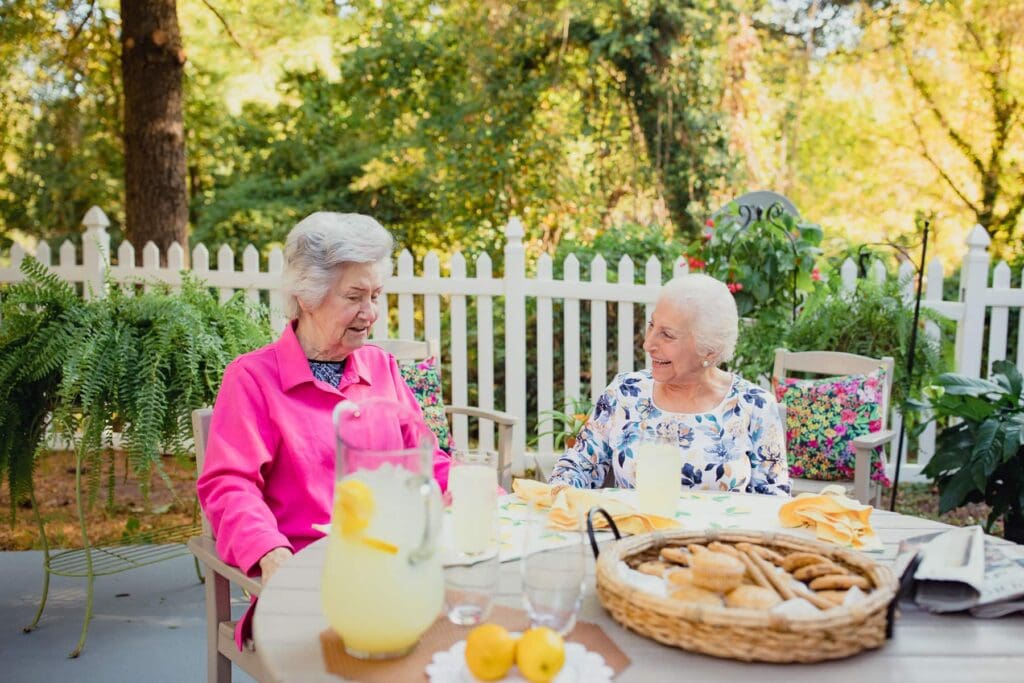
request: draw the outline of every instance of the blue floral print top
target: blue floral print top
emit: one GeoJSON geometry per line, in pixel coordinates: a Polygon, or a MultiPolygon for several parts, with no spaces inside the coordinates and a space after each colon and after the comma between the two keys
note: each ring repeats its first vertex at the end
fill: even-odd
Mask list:
{"type": "Polygon", "coordinates": [[[551,483],[563,483],[579,488],[600,488],[610,467],[617,487],[632,488],[635,484],[635,447],[643,440],[668,439],[678,444],[684,455],[680,476],[682,486],[695,489],[789,495],[790,485],[785,449],[785,435],[776,401],[770,393],[735,375],[730,388],[722,402],[710,412],[689,414],[663,411],[653,401],[654,380],[649,370],[619,374],[600,397],[574,445],[558,460],[550,478],[551,483]]]}

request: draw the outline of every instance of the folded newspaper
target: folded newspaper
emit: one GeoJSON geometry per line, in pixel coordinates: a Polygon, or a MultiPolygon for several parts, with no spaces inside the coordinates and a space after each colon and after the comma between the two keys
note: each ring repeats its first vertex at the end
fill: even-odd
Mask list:
{"type": "Polygon", "coordinates": [[[981,527],[973,526],[907,539],[901,542],[894,567],[898,576],[903,576],[909,567],[913,572],[913,584],[909,594],[919,606],[933,612],[951,612],[969,610],[972,615],[984,618],[993,618],[1016,612],[1024,612],[1024,547],[984,535],[981,527]],[[920,560],[915,569],[911,566],[917,556],[920,560]]]}

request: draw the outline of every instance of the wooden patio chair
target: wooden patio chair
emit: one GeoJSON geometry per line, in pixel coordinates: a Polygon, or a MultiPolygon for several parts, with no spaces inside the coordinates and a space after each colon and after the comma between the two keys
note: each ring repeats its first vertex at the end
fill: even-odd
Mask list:
{"type": "MultiPolygon", "coordinates": [[[[444,411],[450,422],[452,416],[461,415],[494,422],[497,432],[498,476],[499,484],[507,490],[511,488],[511,474],[513,435],[518,421],[516,417],[504,412],[465,406],[446,405],[444,411]]],[[[369,343],[377,346],[394,355],[398,362],[409,361],[421,361],[431,357],[440,359],[440,343],[437,339],[423,340],[371,340],[369,343]]],[[[463,447],[469,444],[456,444],[463,447]]]]}
{"type": "MultiPolygon", "coordinates": [[[[876,448],[889,444],[896,436],[895,432],[887,428],[894,364],[892,356],[879,359],[841,352],[822,351],[792,352],[785,349],[776,349],[772,379],[773,390],[785,378],[797,372],[826,377],[833,377],[858,374],[866,375],[881,368],[885,370],[881,396],[880,409],[881,429],[854,439],[855,463],[852,483],[854,497],[862,503],[880,505],[882,486],[871,483],[871,457],[876,448]]],[[[792,483],[793,493],[806,492],[818,492],[827,485],[838,482],[832,481],[793,478],[792,483]]],[[[780,410],[785,428],[786,422],[786,406],[780,401],[780,410]]]]}
{"type": "MultiPolygon", "coordinates": [[[[231,618],[231,585],[236,585],[250,594],[259,596],[262,585],[260,579],[247,576],[237,567],[225,563],[219,556],[210,524],[203,512],[202,517],[203,535],[189,539],[188,547],[205,569],[205,590],[207,637],[207,681],[219,683],[230,683],[233,663],[257,680],[267,680],[269,676],[260,661],[251,640],[246,643],[244,649],[239,651],[236,645],[234,635],[236,622],[231,618]]],[[[192,420],[198,473],[202,471],[205,452],[213,411],[207,408],[192,411],[192,420]]]]}

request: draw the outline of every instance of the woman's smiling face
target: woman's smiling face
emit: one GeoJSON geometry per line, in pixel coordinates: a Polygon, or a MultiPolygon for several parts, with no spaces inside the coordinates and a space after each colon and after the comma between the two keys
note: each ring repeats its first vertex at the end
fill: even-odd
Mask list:
{"type": "Polygon", "coordinates": [[[663,299],[658,301],[647,327],[643,348],[651,357],[653,378],[660,382],[670,382],[680,379],[692,378],[694,374],[702,370],[702,358],[697,350],[695,340],[689,326],[688,315],[672,304],[663,299]]]}
{"type": "Polygon", "coordinates": [[[340,360],[359,348],[367,341],[372,325],[378,319],[377,302],[382,290],[382,281],[378,265],[374,263],[345,263],[340,267],[339,276],[320,305],[308,310],[303,307],[303,315],[300,319],[300,326],[308,326],[307,331],[324,360],[340,360]]]}

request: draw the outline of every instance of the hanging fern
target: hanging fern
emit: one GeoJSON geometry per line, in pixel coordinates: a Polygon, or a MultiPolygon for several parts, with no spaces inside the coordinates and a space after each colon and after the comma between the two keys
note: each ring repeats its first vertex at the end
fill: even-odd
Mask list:
{"type": "Polygon", "coordinates": [[[266,309],[249,302],[241,292],[222,304],[214,291],[188,275],[177,293],[164,285],[153,285],[149,292],[136,293],[137,285],[108,283],[109,294],[105,299],[83,301],[73,288],[33,258],[25,258],[20,267],[26,279],[6,289],[0,311],[0,484],[6,475],[13,503],[31,491],[34,456],[48,427],[71,444],[89,471],[89,499],[96,498],[114,432],[120,432],[128,462],[145,486],[154,468],[170,484],[161,466],[161,453],[188,454],[191,438],[190,410],[213,403],[225,365],[238,355],[270,341],[266,309]]]}

